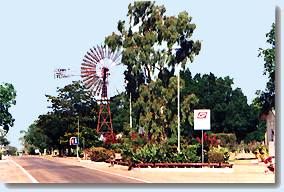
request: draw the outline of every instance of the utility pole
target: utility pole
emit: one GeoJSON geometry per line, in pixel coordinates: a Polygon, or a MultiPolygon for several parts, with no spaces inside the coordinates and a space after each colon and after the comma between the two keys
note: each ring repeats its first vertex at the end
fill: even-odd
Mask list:
{"type": "Polygon", "coordinates": [[[79,117],[78,118],[78,137],[77,142],[78,140],[77,149],[77,157],[79,160],[79,139],[80,127],[79,129],[80,124],[79,117]]]}
{"type": "Polygon", "coordinates": [[[178,68],[177,82],[178,86],[177,84],[177,90],[178,88],[177,92],[179,93],[177,95],[178,99],[177,97],[178,103],[177,107],[178,109],[177,108],[178,112],[178,131],[177,129],[178,133],[178,145],[177,150],[179,154],[180,152],[180,71],[178,68]]]}
{"type": "Polygon", "coordinates": [[[129,103],[130,107],[130,127],[132,130],[132,104],[131,101],[132,103],[131,99],[132,101],[131,94],[130,92],[130,105],[129,103]]]}

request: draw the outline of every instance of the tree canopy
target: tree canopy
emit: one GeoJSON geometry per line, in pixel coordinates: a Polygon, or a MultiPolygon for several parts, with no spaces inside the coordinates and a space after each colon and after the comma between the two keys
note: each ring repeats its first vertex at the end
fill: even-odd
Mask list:
{"type": "Polygon", "coordinates": [[[8,140],[6,136],[6,133],[2,130],[0,128],[0,146],[5,146],[9,145],[10,142],[8,140]]]}
{"type": "MultiPolygon", "coordinates": [[[[180,73],[182,78],[185,82],[185,87],[181,90],[183,95],[184,94],[194,93],[199,101],[196,105],[196,108],[203,109],[201,108],[211,109],[211,131],[215,133],[235,133],[237,137],[238,141],[244,140],[248,134],[256,130],[260,122],[258,119],[259,108],[253,104],[248,105],[246,96],[245,96],[240,88],[232,89],[233,79],[227,76],[223,78],[221,77],[216,77],[213,73],[201,75],[197,73],[193,78],[191,73],[188,69],[180,73]]],[[[185,125],[186,129],[192,128],[192,126],[186,126],[185,125]]],[[[263,129],[259,134],[264,134],[263,129]]]]}
{"type": "Polygon", "coordinates": [[[263,75],[267,75],[268,77],[268,82],[266,83],[266,87],[265,91],[262,91],[258,90],[257,93],[258,97],[257,101],[261,103],[262,108],[262,112],[266,113],[270,110],[275,109],[275,24],[273,23],[271,27],[271,30],[266,34],[267,40],[266,42],[269,44],[269,48],[260,48],[259,50],[259,54],[258,56],[263,58],[264,62],[264,70],[263,75]]]}
{"type": "Polygon", "coordinates": [[[175,68],[178,63],[181,63],[184,69],[188,60],[193,61],[194,56],[198,55],[201,48],[201,44],[200,41],[193,41],[191,38],[196,26],[192,21],[192,17],[185,11],[178,14],[178,16],[165,16],[166,8],[162,5],[155,5],[155,2],[147,1],[138,1],[128,5],[128,22],[120,20],[117,25],[118,33],[113,33],[105,38],[105,43],[112,48],[122,48],[122,63],[127,66],[127,70],[124,73],[127,84],[126,89],[128,94],[131,93],[134,101],[139,97],[139,90],[140,86],[146,83],[149,83],[154,80],[156,75],[159,74],[159,78],[164,79],[166,83],[174,73],[175,68]]]}
{"type": "Polygon", "coordinates": [[[80,124],[80,147],[90,147],[95,145],[99,142],[98,137],[95,132],[96,123],[97,107],[97,103],[92,97],[90,92],[86,91],[81,81],[77,81],[62,88],[57,88],[58,95],[54,96],[46,95],[47,99],[52,105],[48,107],[52,110],[47,113],[39,116],[37,120],[30,126],[27,132],[24,132],[23,140],[30,146],[34,146],[39,148],[43,150],[47,145],[49,149],[52,148],[56,148],[61,149],[66,148],[70,148],[69,143],[69,139],[72,135],[78,137],[78,125],[77,123],[79,118],[80,124]]]}
{"type": "Polygon", "coordinates": [[[3,85],[0,85],[0,127],[4,127],[2,128],[7,132],[9,131],[10,127],[12,127],[14,124],[15,119],[13,118],[11,112],[10,114],[9,110],[11,107],[11,106],[16,104],[16,99],[15,101],[16,95],[16,91],[13,85],[8,83],[4,83],[3,85]]]}

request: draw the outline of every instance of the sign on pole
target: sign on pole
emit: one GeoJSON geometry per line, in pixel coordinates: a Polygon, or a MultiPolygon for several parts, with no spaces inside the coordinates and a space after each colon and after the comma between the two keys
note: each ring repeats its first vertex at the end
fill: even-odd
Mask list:
{"type": "Polygon", "coordinates": [[[194,130],[210,130],[211,125],[210,118],[210,110],[206,109],[197,109],[199,110],[194,110],[194,130]]]}
{"type": "Polygon", "coordinates": [[[202,147],[202,156],[201,160],[203,164],[204,161],[204,152],[203,148],[204,148],[203,142],[204,144],[203,137],[203,131],[206,130],[210,130],[211,124],[210,110],[206,109],[197,109],[199,110],[194,110],[194,130],[201,130],[202,132],[202,137],[201,141],[202,147]]]}
{"type": "Polygon", "coordinates": [[[77,137],[71,137],[69,141],[69,144],[72,145],[78,145],[79,144],[78,141],[77,137]]]}

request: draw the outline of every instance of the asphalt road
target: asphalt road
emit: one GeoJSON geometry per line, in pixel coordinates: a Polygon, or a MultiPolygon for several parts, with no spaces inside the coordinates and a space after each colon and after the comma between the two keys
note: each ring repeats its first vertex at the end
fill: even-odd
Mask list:
{"type": "Polygon", "coordinates": [[[94,170],[79,166],[65,164],[45,159],[41,158],[33,157],[18,157],[12,159],[22,167],[33,177],[40,183],[142,183],[142,182],[134,179],[122,177],[117,175],[114,175],[94,170]]]}

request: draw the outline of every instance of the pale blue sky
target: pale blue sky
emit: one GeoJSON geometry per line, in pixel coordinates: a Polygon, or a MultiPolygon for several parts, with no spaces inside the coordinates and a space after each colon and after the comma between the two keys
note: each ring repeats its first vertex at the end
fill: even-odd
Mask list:
{"type": "MultiPolygon", "coordinates": [[[[55,94],[56,87],[63,86],[75,79],[57,81],[53,79],[53,68],[58,67],[68,67],[78,70],[84,53],[92,46],[103,41],[104,37],[116,29],[116,20],[125,18],[127,7],[129,1],[59,1],[52,0],[41,2],[28,0],[22,1],[9,0],[11,1],[0,1],[0,82],[12,82],[18,91],[17,104],[12,110],[13,115],[16,119],[15,126],[10,130],[9,135],[12,145],[19,146],[18,139],[20,130],[26,129],[40,114],[45,113],[47,104],[44,94],[55,94]]],[[[254,96],[255,90],[264,88],[266,79],[261,76],[263,69],[262,60],[256,57],[258,48],[265,46],[265,33],[269,30],[274,17],[275,3],[282,8],[282,35],[283,33],[283,13],[284,5],[283,0],[270,1],[266,0],[242,0],[228,1],[224,0],[204,1],[197,0],[193,1],[157,1],[166,5],[167,14],[176,14],[181,11],[186,10],[193,16],[193,20],[198,26],[194,36],[203,41],[201,53],[190,67],[193,73],[205,73],[212,72],[219,76],[229,75],[234,78],[235,86],[241,87],[250,102],[254,96]]],[[[0,185],[1,191],[49,191],[53,189],[44,188],[30,189],[20,187],[16,188],[0,185]]],[[[198,187],[189,185],[178,189],[161,187],[153,189],[146,188],[150,191],[189,191],[185,188],[198,187]]],[[[283,191],[283,185],[279,188],[269,188],[260,186],[256,188],[250,188],[249,191],[283,191]]],[[[237,186],[227,185],[222,189],[210,187],[211,191],[236,191],[240,191],[237,186]]],[[[73,186],[59,191],[93,191],[93,185],[83,190],[73,186]]],[[[133,191],[133,189],[121,188],[115,191],[133,191]]],[[[114,189],[107,189],[99,188],[105,191],[113,191],[114,189]]],[[[200,191],[208,191],[208,189],[196,189],[200,191]]],[[[278,172],[283,174],[283,165],[282,170],[278,172]]]]}
{"type": "MultiPolygon", "coordinates": [[[[8,135],[12,145],[19,147],[19,132],[26,129],[39,115],[47,112],[47,104],[45,94],[55,94],[56,87],[61,87],[81,77],[75,77],[65,80],[53,80],[53,70],[57,67],[67,67],[79,72],[82,59],[86,51],[94,45],[102,43],[105,36],[116,30],[117,20],[126,18],[127,8],[130,1],[48,1],[41,2],[28,0],[24,1],[15,1],[0,1],[0,22],[1,26],[0,39],[0,61],[1,71],[0,82],[8,82],[13,83],[17,91],[17,105],[10,110],[16,120],[8,135]]],[[[158,1],[158,5],[162,3],[167,7],[166,15],[176,15],[185,9],[193,18],[193,22],[198,25],[193,37],[202,41],[202,48],[200,54],[189,67],[193,73],[207,73],[212,72],[218,76],[224,76],[228,75],[233,78],[235,83],[234,87],[241,87],[249,102],[255,97],[255,90],[265,88],[266,78],[262,76],[263,68],[263,60],[257,57],[258,53],[258,48],[266,46],[265,41],[265,33],[269,31],[274,18],[275,5],[270,1],[237,1],[228,3],[227,1],[184,1],[158,1]]],[[[111,76],[117,80],[111,82],[115,88],[122,88],[124,76],[116,74],[111,76]]]]}

